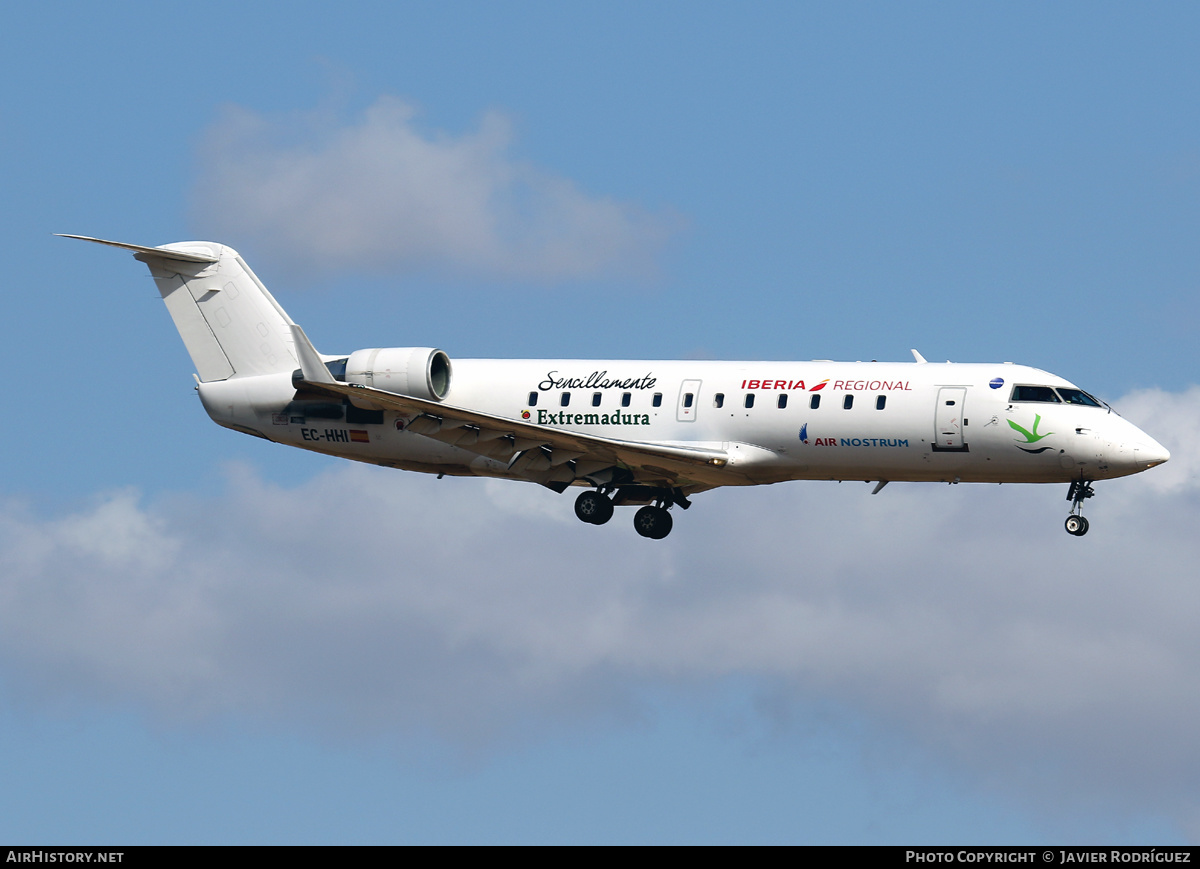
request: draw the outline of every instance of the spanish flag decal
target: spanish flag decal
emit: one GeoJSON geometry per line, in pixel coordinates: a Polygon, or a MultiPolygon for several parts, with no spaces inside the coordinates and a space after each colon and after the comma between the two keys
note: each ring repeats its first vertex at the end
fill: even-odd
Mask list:
{"type": "Polygon", "coordinates": [[[366,430],[349,430],[350,438],[351,442],[356,443],[370,443],[369,434],[366,430]]]}

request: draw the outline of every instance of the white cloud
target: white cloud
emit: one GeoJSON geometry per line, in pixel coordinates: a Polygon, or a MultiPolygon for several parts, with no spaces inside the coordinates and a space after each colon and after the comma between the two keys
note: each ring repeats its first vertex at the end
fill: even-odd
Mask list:
{"type": "Polygon", "coordinates": [[[400,99],[382,96],[354,123],[344,124],[322,113],[270,118],[240,107],[230,108],[207,133],[195,195],[196,222],[207,232],[236,247],[249,242],[299,269],[351,268],[390,271],[432,268],[470,275],[550,281],[652,271],[654,258],[679,221],[667,216],[651,214],[632,204],[587,194],[569,180],[511,156],[512,125],[498,112],[484,114],[478,130],[457,136],[443,132],[424,133],[415,123],[415,108],[400,99]]]}
{"type": "Polygon", "coordinates": [[[1193,386],[1181,395],[1173,395],[1158,389],[1144,390],[1132,393],[1119,401],[1118,410],[1149,432],[1163,432],[1159,440],[1172,454],[1172,460],[1155,474],[1146,476],[1152,487],[1161,492],[1174,492],[1200,486],[1200,452],[1190,448],[1194,433],[1200,431],[1200,386],[1193,386]]]}
{"type": "Polygon", "coordinates": [[[901,729],[947,761],[1009,786],[1110,798],[1187,814],[1200,780],[1200,651],[1196,474],[1167,477],[1172,464],[1193,469],[1200,456],[1185,425],[1200,412],[1200,389],[1131,395],[1119,406],[1174,451],[1171,465],[1097,487],[1086,539],[1064,534],[1065,487],[892,485],[877,497],[863,484],[803,483],[704,494],[662,543],[636,538],[625,514],[599,530],[570,519],[570,497],[516,484],[432,478],[348,465],[290,490],[272,486],[240,468],[223,495],[208,500],[168,499],[146,506],[124,491],[72,516],[41,520],[13,503],[0,513],[0,671],[26,692],[143,704],[164,716],[195,720],[225,714],[381,733],[435,732],[466,745],[486,740],[521,722],[618,713],[645,684],[703,685],[741,674],[774,685],[779,696],[829,700],[901,729]]]}

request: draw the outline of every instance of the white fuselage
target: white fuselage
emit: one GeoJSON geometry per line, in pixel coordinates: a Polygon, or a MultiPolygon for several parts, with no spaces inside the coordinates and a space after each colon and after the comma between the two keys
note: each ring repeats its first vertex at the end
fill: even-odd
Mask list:
{"type": "MultiPolygon", "coordinates": [[[[453,379],[443,402],[541,426],[626,440],[677,445],[703,445],[728,452],[729,464],[699,475],[703,488],[805,479],[973,482],[1062,482],[1105,479],[1135,473],[1166,460],[1169,454],[1155,440],[1109,409],[1061,402],[1012,400],[1014,385],[1075,388],[1069,381],[1037,369],[1013,364],[538,360],[453,359],[453,379]]],[[[285,411],[295,393],[288,375],[274,375],[200,384],[200,395],[214,421],[285,444],[363,461],[429,472],[519,478],[506,463],[406,430],[406,416],[389,411],[373,422],[315,418],[285,411]]],[[[370,386],[388,390],[387,377],[376,373],[370,386]]]]}

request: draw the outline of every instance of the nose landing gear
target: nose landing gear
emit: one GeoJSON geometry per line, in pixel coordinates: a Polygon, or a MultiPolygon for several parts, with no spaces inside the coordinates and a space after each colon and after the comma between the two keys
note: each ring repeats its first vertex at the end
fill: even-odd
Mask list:
{"type": "Polygon", "coordinates": [[[1071,513],[1065,521],[1065,528],[1068,533],[1080,537],[1086,534],[1089,528],[1088,520],[1082,514],[1082,507],[1085,500],[1094,496],[1094,491],[1090,481],[1081,478],[1071,482],[1067,497],[1072,503],[1071,513]]]}

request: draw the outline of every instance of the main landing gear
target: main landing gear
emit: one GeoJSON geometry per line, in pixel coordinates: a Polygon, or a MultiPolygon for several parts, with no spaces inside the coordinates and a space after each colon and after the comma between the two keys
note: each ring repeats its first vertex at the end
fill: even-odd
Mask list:
{"type": "Polygon", "coordinates": [[[576,516],[585,523],[600,525],[607,523],[612,517],[614,510],[614,505],[611,499],[597,491],[585,491],[576,499],[575,506],[576,516]]]}
{"type": "Polygon", "coordinates": [[[648,505],[640,508],[635,515],[634,522],[634,527],[638,534],[649,539],[663,539],[669,534],[673,526],[673,520],[666,508],[652,505],[648,505]]]}
{"type": "Polygon", "coordinates": [[[1089,528],[1088,520],[1082,514],[1082,507],[1085,500],[1094,496],[1094,490],[1089,481],[1082,479],[1071,482],[1067,497],[1072,503],[1071,513],[1065,521],[1065,528],[1068,533],[1078,537],[1086,534],[1089,528]]]}
{"type": "Polygon", "coordinates": [[[606,524],[612,517],[617,504],[636,503],[645,504],[635,513],[634,528],[639,535],[651,539],[664,539],[673,528],[673,519],[667,509],[677,503],[685,509],[691,505],[681,491],[638,486],[620,488],[612,498],[603,491],[585,491],[577,497],[574,508],[577,517],[583,522],[596,525],[606,524]]]}

